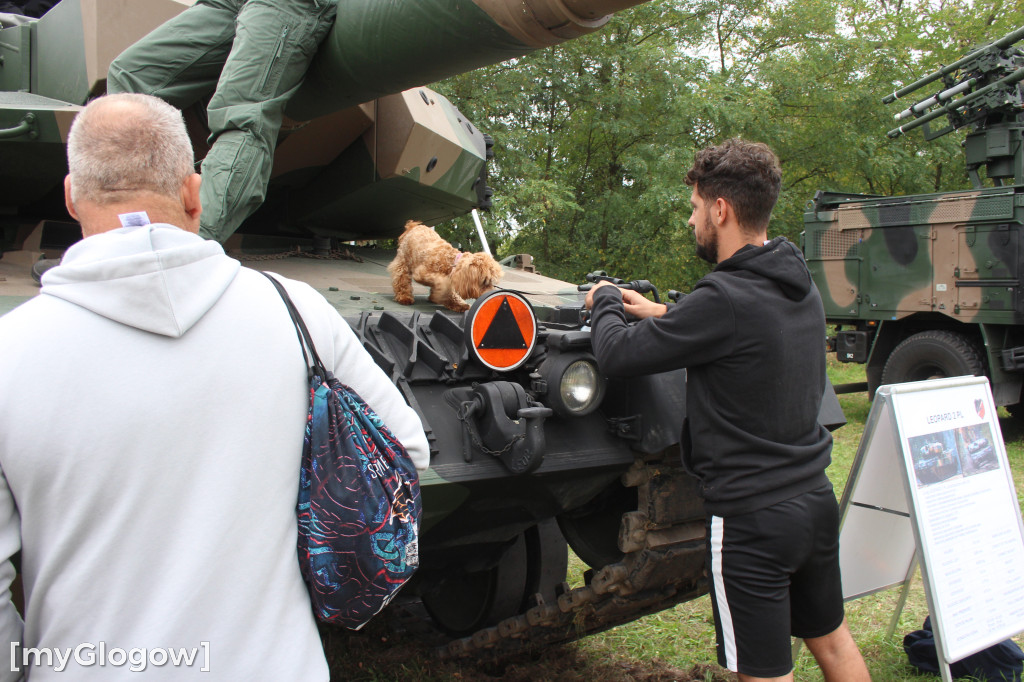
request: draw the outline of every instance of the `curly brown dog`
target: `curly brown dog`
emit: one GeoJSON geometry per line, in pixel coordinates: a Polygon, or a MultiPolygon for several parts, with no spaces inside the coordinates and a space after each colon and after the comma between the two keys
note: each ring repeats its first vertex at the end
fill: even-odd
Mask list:
{"type": "Polygon", "coordinates": [[[430,287],[429,300],[457,312],[466,311],[469,307],[463,298],[477,298],[496,284],[504,274],[501,266],[487,253],[462,253],[443,239],[430,227],[411,220],[406,223],[404,233],[399,236],[397,255],[387,268],[391,275],[395,299],[398,303],[408,305],[413,303],[412,280],[430,287]]]}

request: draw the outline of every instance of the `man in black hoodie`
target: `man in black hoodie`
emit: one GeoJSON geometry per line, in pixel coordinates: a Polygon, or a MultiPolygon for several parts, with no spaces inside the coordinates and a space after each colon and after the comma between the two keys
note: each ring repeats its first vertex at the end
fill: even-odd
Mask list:
{"type": "Polygon", "coordinates": [[[687,368],[687,416],[683,436],[684,463],[699,478],[707,516],[708,560],[720,664],[739,674],[740,680],[792,679],[791,636],[804,638],[827,680],[869,680],[867,669],[845,622],[838,562],[838,506],[825,470],[830,462],[831,435],[816,421],[825,385],[824,318],[822,303],[799,250],[783,237],[767,240],[767,226],[782,183],[778,157],[764,144],[732,140],[699,152],[685,180],[693,188],[691,203],[697,255],[717,265],[684,299],[671,308],[602,282],[589,292],[586,305],[592,308],[592,342],[602,372],[616,377],[687,368]],[[642,319],[630,327],[626,314],[642,319]]]}

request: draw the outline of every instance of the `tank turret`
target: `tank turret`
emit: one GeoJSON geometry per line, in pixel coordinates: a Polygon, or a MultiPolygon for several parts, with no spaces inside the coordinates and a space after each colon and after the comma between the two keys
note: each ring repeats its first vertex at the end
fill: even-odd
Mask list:
{"type": "MultiPolygon", "coordinates": [[[[595,31],[616,11],[647,0],[361,0],[344,3],[301,88],[289,105],[264,206],[242,226],[234,240],[257,246],[305,236],[370,239],[397,236],[408,219],[434,224],[490,204],[485,170],[492,143],[443,96],[419,85],[511,58],[595,31]]],[[[0,181],[6,189],[0,203],[8,249],[16,246],[15,227],[62,216],[63,144],[74,113],[91,97],[104,93],[107,67],[121,51],[190,4],[187,0],[63,0],[37,21],[6,15],[0,38],[0,181]]],[[[198,160],[206,154],[203,104],[186,113],[198,160]]]]}

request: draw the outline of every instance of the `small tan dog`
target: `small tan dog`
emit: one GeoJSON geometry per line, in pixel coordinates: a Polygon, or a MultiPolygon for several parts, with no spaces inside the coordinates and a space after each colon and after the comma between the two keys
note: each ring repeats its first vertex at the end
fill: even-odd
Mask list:
{"type": "Polygon", "coordinates": [[[502,267],[487,253],[462,253],[436,234],[432,228],[411,220],[406,223],[404,233],[398,237],[398,254],[388,266],[396,301],[401,304],[408,305],[413,303],[412,280],[430,287],[429,300],[457,312],[466,311],[469,307],[463,298],[477,298],[494,286],[503,276],[502,267]]]}

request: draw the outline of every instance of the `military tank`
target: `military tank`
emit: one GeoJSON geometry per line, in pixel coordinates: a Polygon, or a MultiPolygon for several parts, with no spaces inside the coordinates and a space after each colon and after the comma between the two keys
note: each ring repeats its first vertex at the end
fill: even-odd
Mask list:
{"type": "MultiPolygon", "coordinates": [[[[421,568],[387,612],[442,637],[445,655],[495,654],[575,639],[704,594],[704,516],[694,481],[681,469],[678,440],[685,411],[684,374],[679,371],[615,381],[604,378],[593,356],[579,287],[537,275],[525,253],[506,258],[503,285],[458,315],[429,303],[420,287],[413,307],[396,305],[385,267],[395,252],[344,241],[393,238],[409,218],[432,224],[489,204],[485,171],[491,148],[487,137],[438,92],[416,85],[544,47],[600,28],[611,12],[643,0],[369,0],[345,3],[346,22],[339,21],[322,47],[282,131],[266,202],[224,246],[248,265],[309,282],[336,306],[421,418],[431,449],[431,467],[421,476],[424,516],[420,546],[421,568]],[[589,567],[583,585],[571,588],[566,583],[569,546],[589,567]],[[444,45],[424,57],[423,44],[444,45]]],[[[4,225],[0,269],[0,314],[38,292],[27,273],[38,257],[56,257],[80,236],[63,209],[64,143],[70,122],[88,99],[103,92],[107,65],[123,49],[186,6],[174,0],[63,0],[39,20],[0,16],[0,128],[0,224],[4,225]]],[[[199,158],[206,152],[202,102],[185,113],[199,158]]],[[[833,396],[822,422],[837,427],[843,419],[833,396]]]]}

